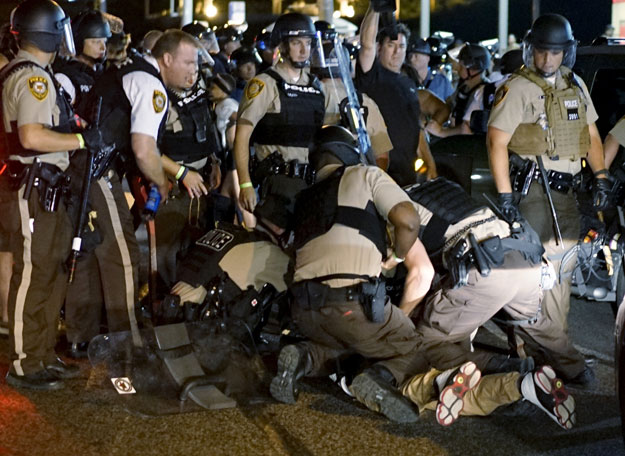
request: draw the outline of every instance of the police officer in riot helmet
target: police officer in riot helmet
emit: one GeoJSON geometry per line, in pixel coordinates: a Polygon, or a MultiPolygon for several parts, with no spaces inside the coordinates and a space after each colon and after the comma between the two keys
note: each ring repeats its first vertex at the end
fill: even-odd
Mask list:
{"type": "Polygon", "coordinates": [[[76,57],[68,60],[56,59],[54,67],[57,78],[71,98],[73,104],[78,105],[85,93],[89,92],[102,68],[106,57],[106,48],[107,40],[112,36],[108,21],[103,16],[101,12],[90,10],[79,14],[72,22],[72,28],[74,40],[76,47],[76,57]]]}
{"type": "Polygon", "coordinates": [[[458,55],[458,71],[460,79],[459,86],[450,101],[452,110],[450,120],[452,124],[448,127],[444,127],[434,120],[425,127],[432,134],[439,137],[446,137],[461,134],[472,134],[470,123],[471,113],[476,110],[483,109],[483,101],[484,87],[489,81],[485,74],[490,67],[491,61],[490,54],[486,48],[478,44],[472,43],[466,43],[458,55]]]}
{"type": "Polygon", "coordinates": [[[259,68],[263,61],[255,47],[242,47],[237,49],[231,54],[230,59],[233,70],[233,74],[236,78],[237,81],[235,90],[231,96],[238,101],[241,99],[245,86],[251,79],[255,77],[258,72],[259,68]]]}
{"type": "MultiPolygon", "coordinates": [[[[544,14],[537,19],[523,41],[523,54],[525,66],[518,70],[498,89],[489,119],[487,140],[491,169],[499,195],[499,204],[504,215],[512,221],[525,216],[531,225],[539,234],[547,254],[554,263],[556,271],[567,272],[573,268],[575,262],[569,262],[560,269],[561,253],[577,244],[580,227],[575,194],[577,190],[574,176],[582,170],[581,158],[585,157],[594,175],[593,204],[596,211],[604,210],[608,202],[609,189],[608,172],[605,168],[601,141],[595,122],[598,117],[584,82],[569,69],[574,65],[576,43],[568,20],[559,14],[544,14]],[[541,175],[541,182],[535,181],[537,175],[541,175]]],[[[570,298],[570,278],[561,277],[553,289],[546,293],[542,304],[543,314],[566,330],[570,298]]],[[[577,376],[563,380],[585,383],[592,379],[592,371],[585,366],[583,358],[577,362],[577,376]]]]}
{"type": "Polygon", "coordinates": [[[227,24],[216,29],[215,33],[220,49],[219,53],[214,56],[216,61],[221,62],[226,69],[230,71],[232,68],[229,60],[232,53],[242,45],[243,36],[241,32],[234,27],[227,24]]]}
{"type": "Polygon", "coordinates": [[[271,45],[279,48],[280,58],[273,67],[255,77],[247,84],[240,105],[234,148],[234,155],[241,188],[240,201],[243,208],[249,211],[257,210],[256,217],[263,217],[262,211],[270,211],[275,204],[290,205],[296,193],[307,185],[312,176],[308,161],[308,146],[323,121],[324,111],[324,97],[319,80],[309,73],[311,50],[317,47],[316,32],[311,19],[307,16],[296,13],[289,13],[279,17],[274,26],[271,37],[271,45]],[[248,167],[250,156],[250,138],[255,147],[255,152],[258,165],[255,169],[253,184],[248,167]],[[257,208],[254,185],[261,185],[261,202],[257,208]],[[280,102],[277,108],[275,101],[278,97],[280,102]]]}
{"type": "Polygon", "coordinates": [[[430,57],[432,53],[432,49],[429,43],[425,39],[419,38],[418,39],[409,41],[406,56],[406,62],[404,66],[414,70],[414,75],[407,72],[408,75],[414,79],[418,87],[429,90],[444,101],[454,92],[450,82],[442,72],[434,70],[430,67],[430,57]]]}
{"type": "Polygon", "coordinates": [[[191,35],[198,39],[204,50],[209,54],[200,53],[198,62],[201,72],[211,78],[213,73],[222,73],[227,72],[227,69],[221,61],[216,61],[214,57],[220,52],[219,45],[214,30],[198,21],[195,21],[182,27],[182,31],[191,35]]]}
{"type": "Polygon", "coordinates": [[[63,387],[63,380],[79,375],[78,367],[64,364],[55,354],[57,320],[64,297],[67,279],[62,267],[69,253],[71,229],[64,205],[64,197],[68,184],[65,171],[69,165],[69,150],[101,146],[101,137],[97,129],[79,134],[72,132],[73,113],[48,67],[63,44],[68,52],[75,53],[69,18],[58,4],[50,0],[26,0],[14,9],[11,16],[11,32],[17,36],[20,49],[16,57],[0,74],[4,120],[0,128],[0,140],[7,146],[0,157],[8,167],[0,179],[0,199],[4,208],[3,214],[8,226],[16,227],[8,243],[15,259],[24,259],[14,262],[9,297],[9,345],[10,363],[6,382],[13,387],[41,390],[55,390],[63,387]]]}

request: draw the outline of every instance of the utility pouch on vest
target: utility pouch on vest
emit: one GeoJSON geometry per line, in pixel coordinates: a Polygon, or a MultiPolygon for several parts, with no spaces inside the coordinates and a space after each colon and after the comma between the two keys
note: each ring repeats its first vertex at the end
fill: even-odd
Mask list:
{"type": "Polygon", "coordinates": [[[534,161],[522,158],[516,154],[510,154],[509,159],[509,166],[511,185],[513,191],[519,193],[522,197],[527,195],[531,185],[536,176],[537,165],[534,161]]]}
{"type": "Polygon", "coordinates": [[[360,284],[361,290],[360,301],[364,313],[368,320],[375,323],[380,323],[384,321],[384,309],[386,301],[386,291],[384,279],[377,278],[360,284]]]}
{"type": "Polygon", "coordinates": [[[325,305],[329,288],[328,286],[315,281],[310,280],[297,283],[292,285],[291,292],[297,303],[302,309],[309,310],[317,310],[325,305]]]}

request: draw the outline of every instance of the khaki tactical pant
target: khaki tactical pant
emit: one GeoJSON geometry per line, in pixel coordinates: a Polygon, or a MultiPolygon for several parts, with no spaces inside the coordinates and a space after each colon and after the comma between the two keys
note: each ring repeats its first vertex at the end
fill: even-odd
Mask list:
{"type": "Polygon", "coordinates": [[[70,342],[87,342],[100,333],[100,322],[102,303],[106,306],[108,328],[110,332],[127,331],[137,327],[135,305],[137,301],[138,283],[139,249],[134,230],[132,218],[119,178],[114,173],[111,178],[104,177],[92,183],[89,199],[91,210],[96,212],[95,224],[102,235],[102,242],[91,252],[83,253],[77,265],[74,280],[68,288],[66,300],[66,315],[67,337],[70,342]]]}
{"type": "Polygon", "coordinates": [[[56,330],[60,311],[65,296],[67,279],[63,264],[67,260],[70,250],[71,228],[64,204],[60,203],[57,212],[46,212],[41,205],[37,188],[33,188],[28,202],[23,198],[24,186],[18,191],[10,191],[5,188],[0,189],[0,221],[5,232],[9,234],[9,245],[14,261],[9,290],[8,303],[10,362],[9,371],[17,375],[30,374],[41,370],[45,364],[55,361],[56,330]]]}
{"type": "Polygon", "coordinates": [[[311,376],[326,375],[334,371],[335,360],[353,354],[359,354],[382,365],[391,372],[399,384],[417,373],[426,372],[429,368],[424,356],[417,348],[418,342],[413,323],[400,309],[390,303],[386,304],[384,311],[384,321],[380,323],[372,323],[363,313],[361,305],[358,301],[334,301],[328,300],[324,306],[317,310],[303,309],[296,303],[292,308],[293,319],[303,334],[311,340],[302,344],[309,352],[312,362],[312,371],[307,374],[311,376]]]}
{"type": "MultiPolygon", "coordinates": [[[[505,310],[513,320],[529,320],[538,315],[542,293],[540,286],[540,267],[531,265],[518,251],[511,251],[506,254],[502,267],[492,269],[489,276],[483,278],[475,267],[470,270],[467,285],[456,289],[442,289],[429,298],[425,305],[423,317],[417,324],[417,332],[420,336],[429,362],[435,367],[441,369],[452,368],[470,360],[474,361],[482,371],[494,354],[481,351],[471,352],[468,342],[471,333],[488,321],[501,309],[505,310]]],[[[541,313],[536,323],[525,323],[517,327],[517,332],[527,342],[539,347],[546,359],[540,359],[541,363],[549,363],[564,377],[569,378],[579,374],[584,368],[584,360],[580,353],[573,347],[563,329],[541,313]]]]}

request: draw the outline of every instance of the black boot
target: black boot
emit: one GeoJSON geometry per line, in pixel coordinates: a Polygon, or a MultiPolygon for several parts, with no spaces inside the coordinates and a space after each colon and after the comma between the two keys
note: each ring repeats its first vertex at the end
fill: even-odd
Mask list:
{"type": "Polygon", "coordinates": [[[299,392],[297,385],[297,380],[304,376],[310,363],[309,358],[309,354],[301,347],[297,345],[286,345],[280,352],[278,360],[278,369],[277,374],[272,380],[270,387],[271,395],[278,401],[291,404],[296,402],[299,392]]]}

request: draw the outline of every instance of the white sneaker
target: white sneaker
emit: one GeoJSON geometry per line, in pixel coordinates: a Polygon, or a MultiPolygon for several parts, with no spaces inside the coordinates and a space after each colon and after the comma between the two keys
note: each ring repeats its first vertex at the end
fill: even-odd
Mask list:
{"type": "Polygon", "coordinates": [[[569,430],[576,424],[575,400],[566,389],[562,380],[556,377],[555,371],[549,366],[542,366],[535,371],[524,376],[521,383],[521,392],[524,399],[532,403],[542,410],[563,428],[569,430]]]}

